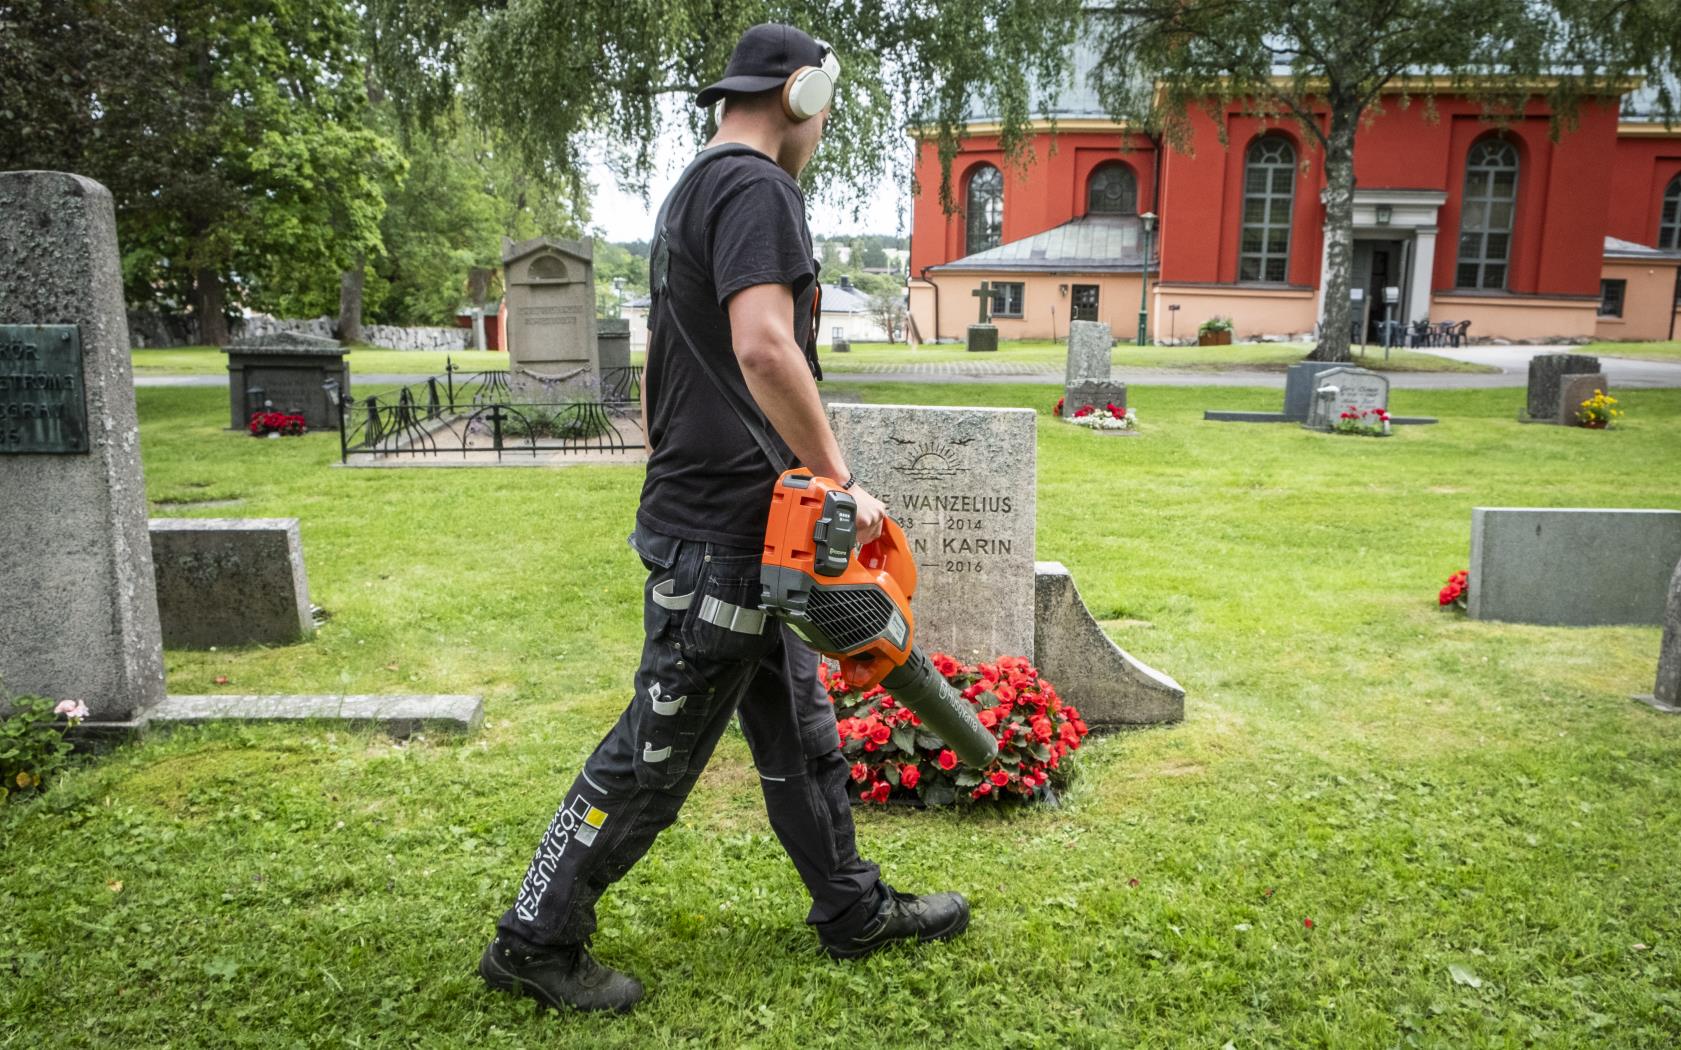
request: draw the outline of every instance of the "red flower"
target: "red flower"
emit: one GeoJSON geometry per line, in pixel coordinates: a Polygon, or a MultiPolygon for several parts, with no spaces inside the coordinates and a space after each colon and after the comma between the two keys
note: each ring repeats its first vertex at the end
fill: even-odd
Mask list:
{"type": "Polygon", "coordinates": [[[1303,923],[1305,928],[1310,929],[1314,928],[1314,923],[1313,919],[1309,917],[1310,918],[1304,918],[1303,923]]]}
{"type": "Polygon", "coordinates": [[[1010,775],[1003,770],[999,770],[992,773],[990,778],[993,785],[999,787],[1003,787],[1009,783],[1010,779],[1010,775]]]}
{"type": "Polygon", "coordinates": [[[949,749],[943,749],[939,754],[937,758],[937,763],[942,770],[949,771],[953,769],[958,765],[958,760],[954,752],[949,749]]]}
{"type": "Polygon", "coordinates": [[[920,780],[920,768],[914,764],[905,764],[900,767],[900,775],[901,785],[908,789],[914,788],[920,780]]]}
{"type": "Polygon", "coordinates": [[[856,781],[862,782],[869,776],[869,769],[867,765],[861,762],[853,764],[851,768],[851,778],[856,781]]]}
{"type": "Polygon", "coordinates": [[[1064,406],[1064,398],[1059,397],[1056,403],[1053,414],[1060,417],[1062,415],[1064,406]]]}
{"type": "Polygon", "coordinates": [[[1054,732],[1051,722],[1045,718],[1039,718],[1032,721],[1032,732],[1036,740],[1042,743],[1048,743],[1052,738],[1054,732]]]}
{"type": "Polygon", "coordinates": [[[879,804],[883,804],[887,801],[892,789],[891,784],[885,780],[881,780],[876,783],[869,793],[870,800],[879,804]]]}
{"type": "Polygon", "coordinates": [[[991,729],[997,724],[998,718],[998,708],[989,708],[977,711],[977,718],[984,727],[991,729]]]}
{"type": "Polygon", "coordinates": [[[891,729],[887,724],[875,723],[869,728],[869,741],[878,746],[886,745],[892,737],[891,729]]]}

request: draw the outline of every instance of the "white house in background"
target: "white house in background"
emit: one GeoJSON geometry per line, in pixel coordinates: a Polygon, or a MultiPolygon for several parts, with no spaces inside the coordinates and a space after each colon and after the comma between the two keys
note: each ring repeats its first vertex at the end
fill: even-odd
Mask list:
{"type": "MultiPolygon", "coordinates": [[[[823,283],[818,338],[820,346],[829,346],[838,330],[848,341],[865,342],[881,342],[887,339],[886,332],[875,315],[868,295],[852,285],[849,277],[841,276],[837,283],[823,283]]],[[[632,352],[646,352],[650,298],[643,296],[625,302],[622,315],[629,321],[632,352]]]]}

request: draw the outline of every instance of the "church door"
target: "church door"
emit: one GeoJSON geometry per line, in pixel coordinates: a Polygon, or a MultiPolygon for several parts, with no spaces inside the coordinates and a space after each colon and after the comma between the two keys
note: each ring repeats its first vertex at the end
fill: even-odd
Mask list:
{"type": "Polygon", "coordinates": [[[1071,319],[1077,321],[1098,321],[1098,286],[1075,284],[1072,288],[1072,300],[1071,319]]]}

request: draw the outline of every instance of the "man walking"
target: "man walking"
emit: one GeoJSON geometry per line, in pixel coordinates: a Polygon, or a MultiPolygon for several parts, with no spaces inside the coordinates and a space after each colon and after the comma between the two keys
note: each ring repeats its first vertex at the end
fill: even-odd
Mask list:
{"type": "Polygon", "coordinates": [[[696,96],[699,106],[725,101],[718,133],[674,187],[662,208],[652,254],[654,302],[642,389],[644,421],[651,451],[632,543],[649,573],[644,592],[645,643],[629,707],[585,764],[544,835],[518,894],[479,963],[486,984],[559,1008],[628,1010],[644,993],[639,981],[593,960],[587,949],[599,895],[627,872],[674,819],[736,709],[761,782],[770,823],[813,900],[807,920],[830,956],[856,959],[896,941],[949,939],[967,928],[968,904],[956,892],[919,897],[894,891],[857,852],[848,796],[849,768],[840,751],[833,709],[816,677],[817,655],[759,608],[759,563],[772,485],[781,469],[796,462],[844,482],[857,499],[858,540],[866,543],[879,533],[885,507],[851,477],[825,416],[814,382],[819,284],[797,176],[817,148],[840,69],[831,49],[794,27],[770,24],[749,28],[734,50],[725,77],[696,96]]]}

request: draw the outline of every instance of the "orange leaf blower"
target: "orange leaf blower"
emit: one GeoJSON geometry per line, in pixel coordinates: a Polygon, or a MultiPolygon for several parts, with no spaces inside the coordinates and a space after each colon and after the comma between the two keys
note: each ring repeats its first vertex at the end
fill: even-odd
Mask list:
{"type": "Polygon", "coordinates": [[[995,736],[981,725],[972,706],[938,673],[925,653],[915,643],[910,601],[918,575],[905,535],[893,519],[885,519],[880,537],[855,550],[856,500],[836,482],[802,468],[783,472],[774,490],[761,565],[762,607],[780,618],[817,651],[838,658],[843,679],[858,690],[880,684],[969,765],[980,768],[993,760],[999,750],[995,736]]]}

